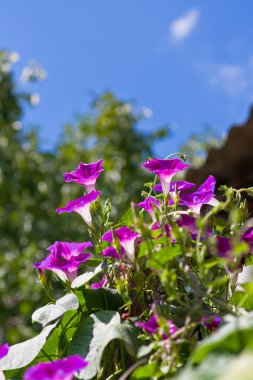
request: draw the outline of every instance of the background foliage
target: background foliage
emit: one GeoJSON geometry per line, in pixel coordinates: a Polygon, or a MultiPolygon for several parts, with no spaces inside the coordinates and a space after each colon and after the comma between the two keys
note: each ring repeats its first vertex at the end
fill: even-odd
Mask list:
{"type": "MultiPolygon", "coordinates": [[[[19,92],[12,68],[12,55],[3,50],[0,54],[0,227],[0,239],[0,340],[8,340],[9,343],[16,342],[31,335],[32,331],[27,327],[31,312],[37,307],[38,302],[47,302],[41,287],[37,280],[37,274],[32,263],[46,256],[46,249],[53,241],[84,241],[84,232],[74,215],[62,215],[59,219],[54,210],[58,207],[63,206],[66,202],[82,195],[78,186],[72,185],[64,186],[62,173],[71,170],[81,162],[90,162],[104,158],[105,175],[99,180],[105,196],[110,196],[112,203],[115,207],[112,211],[115,218],[124,212],[129,199],[137,199],[147,175],[138,165],[152,154],[152,146],[155,141],[166,136],[168,132],[165,128],[157,130],[155,134],[146,134],[139,132],[137,126],[143,118],[142,112],[136,112],[130,103],[119,100],[110,92],[104,93],[92,102],[90,114],[79,117],[75,125],[66,125],[61,137],[55,149],[49,152],[41,151],[39,137],[36,130],[22,129],[21,124],[25,103],[32,103],[32,95],[19,92]]],[[[30,75],[32,81],[37,77],[30,75]]]]}

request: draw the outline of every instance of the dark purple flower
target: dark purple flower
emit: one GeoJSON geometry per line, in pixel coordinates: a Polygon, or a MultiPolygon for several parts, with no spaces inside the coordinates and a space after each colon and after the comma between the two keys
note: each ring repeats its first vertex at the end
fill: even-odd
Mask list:
{"type": "Polygon", "coordinates": [[[45,258],[39,262],[35,263],[34,267],[44,270],[50,270],[54,272],[64,281],[68,280],[72,281],[77,275],[78,266],[90,258],[90,253],[82,253],[86,248],[94,246],[91,242],[76,243],[74,242],[56,242],[48,248],[50,254],[45,258]]]}
{"type": "MultiPolygon", "coordinates": [[[[148,321],[144,322],[136,322],[135,324],[139,327],[143,328],[146,332],[152,335],[155,333],[159,333],[159,326],[160,328],[158,316],[155,314],[153,314],[148,321]]],[[[171,320],[167,321],[166,322],[168,329],[170,335],[173,335],[178,329],[177,327],[171,320]]],[[[167,339],[168,337],[167,335],[163,333],[162,336],[163,339],[167,339]]]]}
{"type": "Polygon", "coordinates": [[[185,169],[185,168],[191,166],[188,164],[184,164],[180,159],[176,158],[174,159],[151,159],[142,165],[145,168],[154,173],[158,176],[161,181],[162,189],[164,194],[166,195],[169,193],[171,180],[176,173],[185,169]]]}
{"type": "Polygon", "coordinates": [[[62,208],[59,208],[55,211],[59,214],[66,212],[68,213],[74,211],[78,213],[89,226],[92,226],[92,219],[90,211],[90,204],[96,200],[101,193],[100,191],[92,191],[92,192],[77,199],[70,201],[66,206],[62,208]]]}
{"type": "Polygon", "coordinates": [[[210,316],[205,316],[203,317],[202,317],[200,322],[203,326],[212,331],[214,331],[218,328],[222,321],[222,318],[218,317],[210,316]]]}
{"type": "MultiPolygon", "coordinates": [[[[175,192],[177,188],[178,193],[179,192],[184,191],[192,189],[195,185],[195,184],[185,181],[172,181],[170,184],[170,188],[169,192],[175,192]]],[[[157,192],[163,192],[161,183],[154,186],[153,190],[157,192]]]]}
{"type": "Polygon", "coordinates": [[[70,181],[76,182],[84,186],[85,186],[87,192],[89,193],[94,190],[95,190],[95,185],[96,181],[100,174],[104,169],[103,170],[102,164],[103,160],[99,160],[99,161],[93,163],[87,164],[81,162],[76,170],[68,173],[64,173],[65,182],[72,182],[70,181]]]}
{"type": "Polygon", "coordinates": [[[218,255],[221,257],[229,258],[229,253],[231,252],[232,248],[230,241],[230,239],[226,237],[222,237],[218,236],[217,238],[216,236],[216,240],[218,255]]]}
{"type": "Polygon", "coordinates": [[[74,378],[74,374],[87,366],[88,362],[84,360],[81,356],[77,355],[73,355],[66,358],[62,359],[52,362],[48,362],[40,363],[34,366],[27,369],[24,375],[24,380],[71,380],[74,378]]]}
{"type": "Polygon", "coordinates": [[[91,284],[91,288],[94,289],[98,289],[104,286],[104,285],[106,281],[106,276],[105,274],[102,278],[102,280],[100,282],[91,284]]]}
{"type": "Polygon", "coordinates": [[[4,344],[0,346],[0,359],[1,359],[7,355],[9,350],[9,346],[8,343],[4,343],[4,344]]]}
{"type": "MultiPolygon", "coordinates": [[[[135,254],[135,242],[136,240],[139,236],[139,234],[133,231],[129,228],[125,226],[123,226],[118,229],[109,231],[105,233],[102,237],[102,240],[106,241],[110,243],[113,243],[114,239],[114,235],[118,238],[120,246],[121,246],[131,262],[135,261],[134,260],[135,254]]],[[[106,256],[103,252],[102,255],[106,256]]]]}
{"type": "Polygon", "coordinates": [[[216,182],[213,176],[209,176],[205,182],[198,188],[196,192],[192,193],[190,193],[180,194],[180,205],[183,205],[189,207],[192,212],[198,214],[200,213],[200,210],[203,204],[208,204],[214,206],[218,205],[219,203],[217,199],[215,198],[214,193],[215,184],[216,182]]]}
{"type": "Polygon", "coordinates": [[[158,208],[160,205],[160,201],[152,197],[146,197],[144,201],[139,203],[135,204],[135,206],[140,207],[148,212],[151,216],[153,221],[155,221],[155,209],[156,205],[158,208]]]}

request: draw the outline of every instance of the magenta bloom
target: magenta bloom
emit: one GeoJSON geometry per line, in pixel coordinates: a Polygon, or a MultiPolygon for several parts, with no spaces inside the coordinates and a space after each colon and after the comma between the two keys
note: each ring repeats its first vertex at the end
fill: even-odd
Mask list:
{"type": "Polygon", "coordinates": [[[124,254],[124,250],[122,248],[121,250],[121,254],[120,256],[118,252],[115,247],[110,246],[108,247],[107,248],[103,250],[102,255],[107,257],[111,257],[116,259],[120,259],[122,254],[124,254]]]}
{"type": "Polygon", "coordinates": [[[69,202],[66,206],[62,208],[59,208],[55,211],[59,214],[66,212],[68,213],[74,211],[78,213],[89,226],[92,226],[92,219],[90,211],[90,204],[95,201],[101,193],[100,191],[92,191],[86,195],[69,202]]]}
{"type": "Polygon", "coordinates": [[[95,187],[96,181],[100,174],[104,169],[103,170],[102,164],[103,160],[100,160],[91,164],[79,163],[78,168],[74,171],[68,173],[64,173],[65,182],[76,182],[84,186],[85,186],[86,191],[89,193],[94,190],[95,190],[95,187]]]}
{"type": "Polygon", "coordinates": [[[252,255],[253,251],[253,227],[249,227],[251,228],[248,228],[244,234],[243,233],[242,240],[249,244],[249,251],[252,255]]]}
{"type": "Polygon", "coordinates": [[[102,280],[100,282],[91,284],[91,288],[94,289],[98,289],[104,286],[104,285],[106,281],[106,276],[105,274],[102,278],[102,280]]]}
{"type": "MultiPolygon", "coordinates": [[[[146,332],[152,335],[155,333],[159,333],[159,326],[160,328],[158,321],[159,323],[158,317],[155,313],[154,315],[152,315],[148,321],[144,322],[136,322],[135,324],[139,327],[143,328],[146,332]]],[[[178,329],[175,324],[171,321],[166,321],[167,324],[170,336],[171,335],[173,335],[178,329]]],[[[162,335],[163,339],[167,339],[168,337],[167,335],[163,333],[162,335]]]]}
{"type": "Polygon", "coordinates": [[[139,203],[135,204],[135,206],[139,207],[147,211],[151,216],[153,221],[155,221],[155,215],[154,210],[155,212],[155,206],[159,207],[160,205],[160,201],[152,197],[146,197],[144,201],[139,203]]]}
{"type": "Polygon", "coordinates": [[[219,204],[218,200],[214,197],[214,192],[216,181],[213,176],[209,176],[205,182],[198,188],[196,192],[192,193],[180,194],[180,205],[183,205],[189,207],[192,212],[198,214],[200,213],[200,210],[203,204],[208,204],[214,206],[218,205],[219,204]]]}
{"type": "MultiPolygon", "coordinates": [[[[170,188],[169,192],[175,192],[177,188],[178,193],[179,192],[182,191],[186,191],[192,189],[195,185],[195,184],[185,181],[172,181],[170,184],[170,188]]],[[[163,192],[162,185],[160,184],[158,184],[154,186],[153,190],[157,192],[163,192]]]]}
{"type": "Polygon", "coordinates": [[[205,316],[203,317],[202,317],[200,322],[203,326],[212,331],[214,331],[218,328],[222,321],[222,318],[218,317],[210,316],[205,316]]]}
{"type": "Polygon", "coordinates": [[[0,346],[0,359],[1,359],[7,355],[9,350],[9,346],[8,343],[4,343],[4,344],[0,346]]]}
{"type": "Polygon", "coordinates": [[[24,380],[71,380],[74,378],[74,374],[87,366],[88,362],[84,360],[81,356],[77,355],[73,355],[66,358],[51,362],[40,363],[32,367],[27,369],[24,375],[24,380]]]}
{"type": "Polygon", "coordinates": [[[64,281],[69,280],[71,281],[77,276],[78,266],[86,261],[90,258],[90,253],[82,253],[86,248],[94,246],[91,242],[76,243],[74,242],[56,242],[48,248],[50,254],[39,262],[35,263],[33,267],[44,270],[50,270],[54,272],[64,281]]]}
{"type": "MultiPolygon", "coordinates": [[[[138,237],[139,237],[138,233],[137,233],[133,231],[129,228],[125,226],[123,226],[118,229],[109,231],[105,233],[102,237],[102,240],[106,241],[110,243],[113,243],[114,239],[114,233],[117,238],[118,238],[120,245],[123,250],[121,253],[122,256],[125,252],[131,262],[135,261],[134,260],[135,252],[135,242],[138,237]]],[[[115,255],[117,251],[111,250],[109,251],[114,255],[115,255]]],[[[114,257],[116,257],[108,254],[104,254],[105,250],[102,254],[105,256],[109,256],[114,257]]]]}
{"type": "Polygon", "coordinates": [[[176,173],[185,169],[185,168],[191,166],[188,164],[184,164],[180,159],[176,158],[174,159],[151,159],[142,165],[145,168],[154,173],[158,176],[161,181],[162,189],[164,194],[166,195],[169,193],[171,180],[176,173]]]}

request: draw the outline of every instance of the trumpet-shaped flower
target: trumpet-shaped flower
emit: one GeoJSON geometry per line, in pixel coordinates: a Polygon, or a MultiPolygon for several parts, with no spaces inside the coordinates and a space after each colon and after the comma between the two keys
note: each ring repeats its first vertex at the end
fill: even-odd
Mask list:
{"type": "MultiPolygon", "coordinates": [[[[135,242],[136,240],[139,236],[139,234],[133,231],[129,228],[125,226],[123,226],[118,229],[109,231],[105,233],[102,237],[102,240],[106,241],[110,243],[113,243],[114,239],[114,233],[117,238],[118,238],[120,246],[124,250],[120,253],[122,254],[126,253],[126,254],[131,262],[135,261],[134,260],[135,254],[135,242]]],[[[112,255],[107,255],[103,253],[104,256],[110,256],[112,255]]],[[[118,252],[113,250],[115,256],[115,251],[118,252]]]]}
{"type": "MultiPolygon", "coordinates": [[[[136,322],[135,324],[139,327],[143,328],[145,331],[152,335],[152,334],[160,332],[158,330],[160,326],[159,323],[158,317],[155,313],[154,315],[152,315],[148,321],[144,322],[136,322]]],[[[170,321],[166,321],[166,322],[168,329],[170,335],[173,335],[178,329],[176,325],[171,321],[169,320],[170,321]]],[[[162,335],[163,339],[167,339],[168,337],[167,335],[163,333],[162,335]]]]}
{"type": "Polygon", "coordinates": [[[216,182],[215,178],[213,176],[209,176],[205,182],[198,188],[196,192],[192,193],[190,193],[180,194],[180,205],[183,205],[189,207],[192,212],[196,214],[200,214],[200,210],[203,204],[208,204],[213,206],[217,206],[220,202],[215,198],[214,193],[215,186],[216,182]]]}
{"type": "Polygon", "coordinates": [[[151,172],[155,173],[159,178],[161,182],[163,192],[166,196],[169,193],[170,189],[170,184],[173,177],[176,173],[185,169],[185,168],[191,166],[188,164],[184,164],[180,159],[176,158],[174,159],[151,159],[146,162],[142,166],[147,169],[151,172]]]}
{"type": "Polygon", "coordinates": [[[99,160],[99,161],[93,163],[87,164],[80,162],[76,170],[68,173],[64,173],[65,182],[76,182],[84,186],[87,192],[89,193],[94,190],[95,190],[95,187],[96,181],[100,174],[104,169],[103,170],[102,164],[103,160],[99,160]]]}
{"type": "Polygon", "coordinates": [[[24,380],[73,380],[75,373],[86,367],[88,364],[88,362],[84,360],[81,356],[77,355],[73,355],[66,358],[51,362],[40,363],[27,369],[24,375],[24,380]]]}
{"type": "Polygon", "coordinates": [[[74,211],[78,213],[89,226],[92,226],[92,219],[90,211],[90,204],[95,201],[101,193],[100,191],[93,191],[79,198],[69,202],[66,206],[62,208],[59,208],[55,211],[59,214],[66,212],[68,213],[74,211]]]}
{"type": "MultiPolygon", "coordinates": [[[[185,191],[192,189],[194,186],[195,188],[195,184],[191,183],[192,182],[182,181],[173,181],[170,183],[170,187],[169,192],[174,192],[177,190],[178,192],[185,191]]],[[[154,186],[153,190],[157,192],[163,192],[162,185],[160,184],[158,184],[154,186]]]]}
{"type": "Polygon", "coordinates": [[[86,261],[90,258],[90,253],[82,253],[85,249],[93,246],[94,245],[90,242],[77,243],[73,242],[56,242],[48,248],[50,254],[39,262],[35,263],[33,267],[43,270],[50,270],[54,272],[64,281],[69,280],[71,281],[77,276],[78,266],[86,261]]]}
{"type": "Polygon", "coordinates": [[[158,208],[160,204],[159,200],[156,199],[152,197],[146,197],[144,201],[139,203],[135,204],[135,206],[139,207],[147,211],[151,216],[153,220],[154,222],[155,220],[155,209],[156,205],[158,208]]]}
{"type": "Polygon", "coordinates": [[[122,247],[121,250],[121,255],[119,255],[119,254],[115,247],[111,246],[108,247],[102,251],[102,255],[106,257],[111,257],[116,259],[120,259],[120,258],[124,253],[124,251],[122,247]]]}
{"type": "Polygon", "coordinates": [[[0,346],[0,359],[1,359],[7,355],[9,350],[9,346],[8,343],[4,343],[4,344],[0,346]]]}

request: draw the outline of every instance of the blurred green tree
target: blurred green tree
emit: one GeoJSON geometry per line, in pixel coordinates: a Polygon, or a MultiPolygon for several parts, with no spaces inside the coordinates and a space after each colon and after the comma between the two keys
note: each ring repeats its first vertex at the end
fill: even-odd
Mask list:
{"type": "Polygon", "coordinates": [[[32,263],[46,256],[46,249],[53,241],[84,241],[85,235],[83,224],[77,215],[65,214],[58,216],[54,210],[68,201],[82,195],[82,188],[76,184],[64,184],[62,173],[75,169],[79,162],[90,162],[104,158],[105,173],[100,177],[98,186],[103,192],[104,197],[110,196],[114,207],[113,214],[115,219],[123,212],[131,200],[137,200],[147,175],[140,167],[140,163],[153,154],[152,145],[155,140],[167,136],[168,131],[165,127],[152,134],[145,134],[138,131],[137,125],[143,118],[142,111],[136,112],[130,103],[121,101],[108,92],[97,98],[92,104],[92,110],[90,114],[78,118],[75,126],[67,125],[55,150],[48,152],[41,151],[39,138],[35,130],[26,131],[19,127],[23,112],[24,102],[32,102],[31,95],[18,92],[11,66],[11,55],[4,50],[0,54],[0,225],[0,340],[6,340],[10,343],[26,338],[32,334],[29,318],[32,312],[40,305],[48,301],[38,281],[36,282],[37,275],[32,263]]]}

